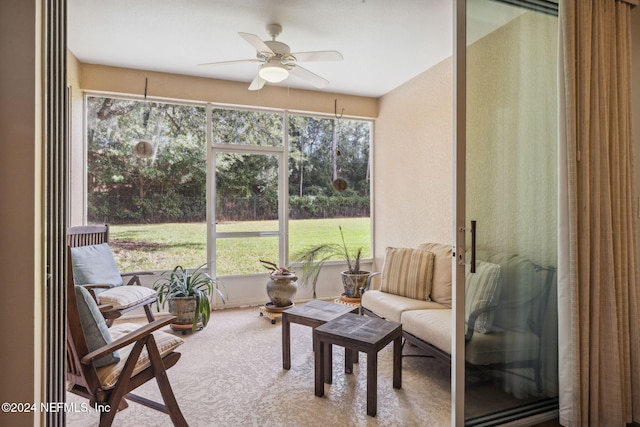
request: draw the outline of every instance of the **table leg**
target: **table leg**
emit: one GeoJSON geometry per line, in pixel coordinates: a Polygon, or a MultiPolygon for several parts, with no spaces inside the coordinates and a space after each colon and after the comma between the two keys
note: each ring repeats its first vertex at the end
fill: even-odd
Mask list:
{"type": "Polygon", "coordinates": [[[353,374],[354,353],[357,355],[356,351],[345,347],[345,373],[349,374],[353,374]]]}
{"type": "Polygon", "coordinates": [[[324,382],[328,384],[332,384],[332,370],[333,366],[332,355],[332,344],[329,342],[322,342],[323,355],[324,363],[323,370],[324,368],[324,382]]]}
{"type": "Polygon", "coordinates": [[[393,387],[397,389],[401,389],[402,379],[402,340],[400,336],[394,340],[393,349],[393,387]]]}
{"type": "Polygon", "coordinates": [[[289,370],[291,366],[290,333],[290,322],[285,311],[282,316],[282,343],[283,365],[283,369],[289,370]]]}
{"type": "Polygon", "coordinates": [[[321,397],[324,395],[324,353],[323,343],[317,338],[314,342],[314,372],[315,394],[316,396],[321,397]]]}
{"type": "Polygon", "coordinates": [[[367,414],[375,418],[377,410],[377,351],[373,350],[367,352],[367,414]]]}

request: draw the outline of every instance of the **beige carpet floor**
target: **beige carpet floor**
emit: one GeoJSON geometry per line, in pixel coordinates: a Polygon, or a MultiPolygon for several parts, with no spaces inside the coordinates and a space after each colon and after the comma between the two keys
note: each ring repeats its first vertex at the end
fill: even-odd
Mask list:
{"type": "MultiPolygon", "coordinates": [[[[334,365],[333,384],[325,386],[325,396],[321,398],[314,396],[314,382],[311,328],[292,323],[291,333],[292,365],[289,371],[282,369],[281,337],[281,322],[274,325],[255,308],[221,309],[213,313],[210,324],[202,331],[184,336],[185,343],[177,350],[183,354],[179,363],[167,372],[182,411],[190,426],[310,426],[450,426],[450,371],[448,365],[431,358],[403,357],[402,390],[392,389],[392,350],[390,345],[379,352],[378,361],[378,409],[376,418],[366,416],[366,355],[361,355],[359,365],[354,365],[354,374],[344,375],[344,350],[334,346],[334,365]]],[[[115,416],[114,426],[171,426],[171,421],[167,415],[131,402],[129,407],[115,416]]],[[[98,413],[67,412],[67,426],[74,427],[97,425],[98,413]]],[[[140,395],[160,399],[157,384],[153,380],[138,389],[140,395]]],[[[68,393],[68,401],[77,403],[86,402],[83,398],[68,393]]],[[[419,353],[416,347],[406,347],[404,354],[419,353]]]]}

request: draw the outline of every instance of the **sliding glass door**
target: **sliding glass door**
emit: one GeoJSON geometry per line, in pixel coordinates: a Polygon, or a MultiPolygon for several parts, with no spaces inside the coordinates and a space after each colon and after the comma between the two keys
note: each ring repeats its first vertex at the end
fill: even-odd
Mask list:
{"type": "Polygon", "coordinates": [[[558,184],[557,167],[557,34],[558,22],[551,2],[466,0],[465,99],[463,131],[460,135],[465,138],[464,161],[464,197],[464,252],[459,244],[458,262],[464,265],[464,274],[458,274],[457,288],[464,287],[464,305],[458,305],[459,319],[464,318],[464,326],[458,330],[465,336],[459,343],[457,356],[463,374],[458,383],[464,385],[464,425],[496,425],[547,412],[557,406],[557,315],[556,292],[558,184]]]}

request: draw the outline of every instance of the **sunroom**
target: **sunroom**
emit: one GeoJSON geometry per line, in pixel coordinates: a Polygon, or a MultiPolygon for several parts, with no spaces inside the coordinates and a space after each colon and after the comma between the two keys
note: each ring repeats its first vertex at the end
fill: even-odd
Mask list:
{"type": "MultiPolygon", "coordinates": [[[[482,249],[525,256],[546,267],[559,268],[561,205],[558,139],[558,10],[554,1],[465,1],[466,9],[455,9],[450,2],[395,2],[392,7],[384,3],[278,2],[268,7],[260,3],[199,2],[181,7],[143,2],[116,7],[100,3],[69,2],[69,46],[67,63],[70,109],[70,225],[109,222],[122,269],[170,270],[179,262],[192,269],[203,264],[226,285],[227,302],[217,301],[216,309],[261,306],[266,300],[260,258],[296,268],[295,255],[318,232],[331,241],[340,241],[339,226],[365,248],[365,268],[380,272],[388,247],[413,248],[429,241],[453,246],[452,270],[459,283],[465,283],[465,264],[470,264],[472,240],[482,249]],[[338,51],[344,59],[293,64],[301,69],[279,82],[257,79],[258,71],[268,65],[243,34],[250,33],[265,41],[288,43],[293,51],[338,51]],[[190,172],[171,182],[176,189],[197,188],[193,209],[172,211],[167,184],[152,179],[173,167],[192,147],[200,165],[198,182],[190,172]],[[198,247],[187,261],[177,261],[154,248],[180,245],[198,247]],[[170,233],[179,226],[196,227],[193,240],[182,242],[170,233]],[[140,247],[133,262],[126,264],[126,251],[140,247]],[[333,185],[339,178],[347,182],[347,191],[337,191],[333,185]],[[329,213],[311,209],[326,198],[329,213]],[[242,189],[235,185],[249,174],[252,180],[242,189]],[[332,209],[340,200],[351,209],[332,209]],[[239,60],[247,63],[198,65],[239,60]],[[314,155],[325,157],[313,163],[314,155]]],[[[497,425],[508,421],[526,423],[558,419],[558,303],[551,297],[544,316],[547,322],[537,350],[544,371],[542,387],[523,386],[531,373],[509,366],[497,374],[477,371],[464,365],[464,302],[450,320],[455,326],[450,408],[452,425],[497,425]]],[[[331,300],[343,291],[336,277],[345,265],[334,260],[322,271],[316,292],[301,286],[295,299],[301,304],[316,297],[331,300]]],[[[458,285],[452,292],[464,301],[465,287],[458,285]]]]}

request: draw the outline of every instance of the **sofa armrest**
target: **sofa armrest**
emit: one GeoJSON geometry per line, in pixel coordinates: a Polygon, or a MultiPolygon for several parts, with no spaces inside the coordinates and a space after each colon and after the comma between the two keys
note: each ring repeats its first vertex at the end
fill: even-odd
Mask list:
{"type": "Polygon", "coordinates": [[[364,288],[360,288],[360,293],[361,295],[366,291],[370,289],[371,283],[373,278],[379,275],[381,275],[381,272],[372,272],[368,277],[364,288]]]}

